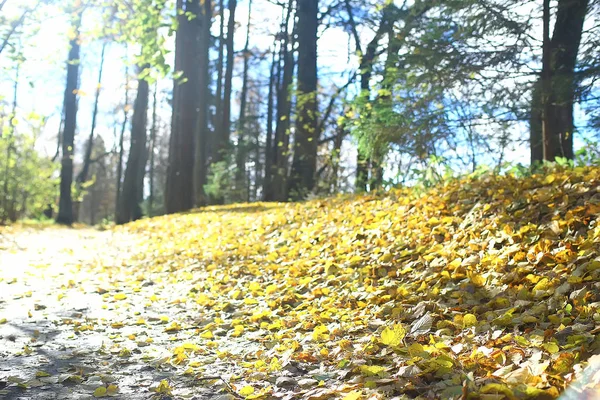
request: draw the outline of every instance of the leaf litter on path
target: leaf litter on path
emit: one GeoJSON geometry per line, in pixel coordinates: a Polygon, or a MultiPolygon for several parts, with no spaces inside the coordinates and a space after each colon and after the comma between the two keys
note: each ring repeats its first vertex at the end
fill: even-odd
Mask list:
{"type": "MultiPolygon", "coordinates": [[[[521,179],[495,176],[462,179],[421,193],[406,188],[383,195],[345,196],[294,204],[256,204],[209,207],[189,213],[144,220],[107,232],[62,231],[61,246],[38,250],[44,261],[14,260],[13,277],[2,264],[1,341],[13,343],[1,354],[5,371],[0,371],[5,392],[35,399],[39,392],[64,398],[102,397],[135,398],[361,399],[406,398],[506,399],[555,398],[577,380],[565,394],[592,397],[598,392],[600,363],[589,357],[599,352],[600,226],[600,168],[581,168],[521,179]],[[10,339],[4,333],[5,327],[15,330],[10,339]]],[[[53,230],[36,233],[43,239],[61,235],[53,230]]]]}

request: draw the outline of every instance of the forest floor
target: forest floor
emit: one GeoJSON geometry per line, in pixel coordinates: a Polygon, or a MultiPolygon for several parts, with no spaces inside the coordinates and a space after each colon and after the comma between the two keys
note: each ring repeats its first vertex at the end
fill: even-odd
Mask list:
{"type": "Polygon", "coordinates": [[[600,390],[600,168],[578,168],[522,178],[490,176],[461,179],[426,190],[400,189],[382,195],[344,196],[301,203],[230,205],[144,220],[109,230],[11,227],[0,229],[0,399],[77,399],[111,397],[125,399],[310,399],[438,399],[598,399],[600,390]]]}
{"type": "MultiPolygon", "coordinates": [[[[207,352],[201,357],[210,374],[203,377],[177,374],[176,368],[170,365],[172,332],[168,328],[170,320],[182,307],[165,300],[165,296],[176,296],[182,289],[175,284],[169,286],[169,293],[161,293],[161,302],[156,298],[151,277],[138,276],[139,287],[135,291],[125,290],[127,295],[113,289],[122,281],[128,281],[127,271],[119,270],[134,256],[139,237],[133,233],[55,227],[11,229],[0,236],[0,399],[81,399],[103,397],[130,399],[167,398],[206,399],[230,399],[238,397],[226,381],[213,379],[226,378],[235,372],[233,367],[221,368],[214,352],[207,352]],[[128,301],[127,311],[120,304],[126,297],[128,301]],[[110,280],[110,294],[105,288],[110,280]]],[[[231,346],[239,351],[253,346],[239,337],[231,346]]],[[[198,314],[198,321],[204,324],[202,316],[198,314]]]]}

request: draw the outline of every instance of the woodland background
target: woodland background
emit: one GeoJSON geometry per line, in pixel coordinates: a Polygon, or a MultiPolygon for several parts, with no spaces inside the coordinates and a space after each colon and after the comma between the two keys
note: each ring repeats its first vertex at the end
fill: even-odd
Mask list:
{"type": "Polygon", "coordinates": [[[198,206],[239,202],[297,200],[343,192],[365,192],[401,185],[428,184],[462,174],[485,171],[528,173],[546,162],[593,164],[598,160],[595,140],[600,121],[598,109],[600,65],[600,1],[590,0],[462,0],[458,1],[250,0],[131,0],[103,1],[1,0],[0,5],[0,153],[0,216],[3,223],[25,218],[54,218],[61,223],[127,222],[141,217],[189,210],[198,206]]]}

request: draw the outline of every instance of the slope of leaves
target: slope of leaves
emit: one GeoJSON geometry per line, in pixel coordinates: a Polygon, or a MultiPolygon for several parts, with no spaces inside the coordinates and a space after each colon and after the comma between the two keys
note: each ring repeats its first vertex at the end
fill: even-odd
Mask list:
{"type": "MultiPolygon", "coordinates": [[[[89,302],[89,310],[54,323],[70,331],[76,347],[90,337],[101,341],[101,347],[76,350],[94,358],[95,371],[65,369],[57,376],[35,376],[35,382],[50,380],[83,382],[89,396],[135,398],[194,398],[349,399],[418,398],[495,399],[556,398],[562,392],[574,399],[597,397],[600,374],[599,304],[600,268],[600,168],[579,168],[521,179],[494,176],[456,181],[421,194],[406,188],[379,196],[340,197],[293,204],[254,204],[207,208],[190,213],[138,221],[111,234],[131,251],[125,260],[82,262],[72,271],[60,272],[59,302],[89,302]]],[[[49,313],[53,306],[48,302],[32,311],[49,313]]],[[[44,284],[50,285],[50,273],[46,273],[44,284]]]]}
{"type": "MultiPolygon", "coordinates": [[[[195,213],[144,220],[126,228],[147,235],[147,247],[138,252],[144,263],[127,267],[149,279],[160,275],[157,289],[167,294],[172,283],[189,279],[189,291],[169,294],[186,312],[173,319],[172,331],[195,327],[173,340],[171,363],[200,377],[203,365],[193,362],[193,352],[213,349],[219,358],[244,369],[238,378],[248,384],[245,395],[283,397],[280,387],[286,387],[285,396],[314,399],[404,395],[409,397],[554,398],[582,373],[589,357],[599,351],[600,227],[597,220],[600,210],[600,169],[579,169],[522,179],[489,176],[475,180],[463,179],[418,196],[406,188],[381,197],[336,198],[299,204],[265,204],[202,209],[195,213]],[[239,336],[253,344],[234,354],[226,346],[239,336]],[[285,375],[304,375],[302,381],[271,378],[285,375]],[[184,339],[193,345],[180,344],[184,339]]],[[[590,392],[598,380],[594,381],[579,389],[590,392]]]]}

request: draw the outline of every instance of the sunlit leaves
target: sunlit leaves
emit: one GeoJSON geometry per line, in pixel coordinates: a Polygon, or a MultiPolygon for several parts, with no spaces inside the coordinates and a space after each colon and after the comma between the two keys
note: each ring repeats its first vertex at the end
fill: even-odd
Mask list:
{"type": "Polygon", "coordinates": [[[382,331],[381,336],[381,342],[386,345],[394,347],[399,346],[403,343],[403,340],[406,334],[406,330],[404,328],[401,324],[395,324],[391,329],[387,327],[382,331]]]}

